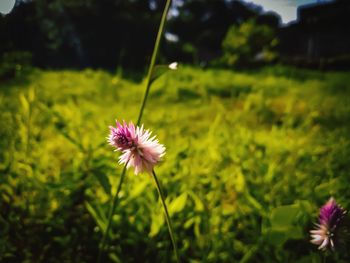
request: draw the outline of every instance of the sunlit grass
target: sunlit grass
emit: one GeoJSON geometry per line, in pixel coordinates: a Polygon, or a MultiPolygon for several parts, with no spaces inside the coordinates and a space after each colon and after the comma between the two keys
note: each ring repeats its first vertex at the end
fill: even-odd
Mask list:
{"type": "MultiPolygon", "coordinates": [[[[308,230],[317,213],[318,206],[328,200],[331,194],[346,208],[350,207],[348,185],[350,170],[350,94],[348,73],[325,73],[278,67],[274,67],[252,72],[233,72],[229,70],[210,69],[206,70],[181,65],[177,71],[172,71],[158,79],[152,88],[143,119],[149,129],[157,131],[157,137],[167,148],[166,160],[156,169],[161,181],[166,187],[167,201],[179,244],[180,254],[190,262],[238,262],[242,259],[252,262],[281,262],[303,260],[320,260],[316,250],[308,241],[308,230]],[[292,205],[291,212],[296,207],[298,212],[282,231],[274,217],[281,205],[292,205]]],[[[92,261],[97,255],[97,245],[101,234],[95,224],[102,225],[107,221],[99,211],[108,211],[108,193],[116,185],[121,168],[117,164],[117,156],[107,144],[108,126],[114,124],[115,118],[128,120],[137,118],[145,83],[137,83],[103,71],[44,71],[36,70],[24,81],[2,83],[0,89],[0,173],[0,200],[1,215],[7,223],[0,243],[7,253],[0,253],[0,260],[27,259],[31,262],[40,262],[39,257],[52,258],[50,262],[62,262],[63,258],[76,262],[92,261]],[[79,247],[82,252],[80,258],[71,259],[79,247]],[[57,257],[57,251],[62,251],[62,258],[57,257]],[[36,251],[45,244],[46,250],[36,251]]],[[[118,262],[169,262],[171,255],[171,245],[156,193],[147,175],[133,176],[128,173],[113,223],[111,258],[118,262]]]]}

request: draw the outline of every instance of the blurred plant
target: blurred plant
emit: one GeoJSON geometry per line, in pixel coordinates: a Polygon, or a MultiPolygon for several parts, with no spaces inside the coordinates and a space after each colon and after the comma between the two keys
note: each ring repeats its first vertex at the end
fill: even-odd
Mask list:
{"type": "MultiPolygon", "coordinates": [[[[253,73],[216,69],[205,69],[184,66],[175,74],[164,74],[152,84],[143,121],[157,133],[157,138],[167,146],[166,161],[157,167],[157,175],[164,187],[165,201],[172,219],[181,258],[189,262],[217,263],[222,262],[322,262],[322,256],[327,255],[327,262],[350,263],[349,247],[340,250],[339,243],[335,252],[319,253],[316,246],[309,242],[309,231],[312,227],[313,215],[319,208],[314,204],[336,194],[341,195],[343,208],[349,208],[350,193],[348,189],[350,170],[350,95],[348,72],[321,72],[277,66],[267,68],[253,73]]],[[[56,263],[65,262],[84,263],[96,261],[98,250],[97,244],[106,229],[109,205],[119,177],[115,175],[122,167],[116,167],[117,156],[106,145],[106,124],[115,118],[115,112],[122,113],[127,120],[137,116],[144,83],[136,83],[102,70],[80,70],[35,70],[28,75],[28,82],[0,82],[0,262],[56,263]],[[26,157],[28,114],[22,95],[32,105],[29,152],[26,157]],[[35,91],[35,100],[31,99],[30,90],[35,91]]],[[[152,262],[167,263],[174,257],[164,215],[158,206],[159,198],[148,176],[129,176],[118,197],[118,205],[113,216],[108,248],[103,262],[152,262]]]]}
{"type": "Polygon", "coordinates": [[[248,66],[254,64],[271,62],[276,59],[277,55],[275,48],[278,42],[276,38],[274,30],[270,26],[258,24],[252,19],[237,26],[235,25],[231,26],[227,32],[222,44],[223,55],[220,62],[228,66],[248,66]]]}

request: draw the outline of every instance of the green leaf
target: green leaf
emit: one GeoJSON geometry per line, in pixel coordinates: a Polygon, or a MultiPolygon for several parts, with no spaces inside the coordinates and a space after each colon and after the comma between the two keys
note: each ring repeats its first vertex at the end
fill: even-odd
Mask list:
{"type": "Polygon", "coordinates": [[[30,108],[29,102],[26,97],[22,94],[20,94],[19,97],[20,101],[25,113],[28,113],[29,111],[29,106],[30,108]]]}
{"type": "Polygon", "coordinates": [[[34,88],[30,88],[28,92],[28,100],[31,104],[35,99],[35,89],[34,88]]]}
{"type": "Polygon", "coordinates": [[[170,203],[168,208],[169,210],[169,214],[172,215],[183,210],[186,204],[188,195],[186,192],[176,198],[170,203]]]}
{"type": "Polygon", "coordinates": [[[142,181],[136,184],[136,185],[131,191],[129,195],[129,198],[132,199],[137,197],[141,194],[142,194],[147,185],[148,185],[149,181],[145,180],[143,181],[142,181]]]}
{"type": "Polygon", "coordinates": [[[111,185],[108,178],[106,174],[101,171],[98,170],[93,172],[94,175],[97,179],[99,183],[100,183],[106,194],[111,195],[111,185]]]}
{"type": "Polygon", "coordinates": [[[239,263],[243,263],[250,262],[251,258],[254,256],[259,249],[259,246],[257,245],[255,245],[251,247],[248,251],[243,257],[240,261],[239,263]]]}
{"type": "Polygon", "coordinates": [[[193,217],[192,217],[188,219],[183,226],[186,230],[187,229],[192,226],[195,222],[195,218],[193,217]]]}
{"type": "Polygon", "coordinates": [[[165,73],[169,71],[170,70],[176,70],[177,68],[177,64],[178,63],[174,62],[169,65],[156,65],[154,68],[151,76],[150,83],[152,83],[161,76],[165,73]]]}
{"type": "Polygon", "coordinates": [[[121,263],[122,262],[120,258],[118,257],[116,253],[110,253],[108,254],[110,259],[114,262],[117,263],[121,263]]]}
{"type": "Polygon", "coordinates": [[[151,227],[150,231],[149,236],[152,237],[156,236],[159,232],[161,228],[164,223],[164,218],[163,213],[155,213],[157,214],[153,214],[151,220],[151,227]]]}
{"type": "Polygon", "coordinates": [[[317,196],[322,197],[327,197],[329,196],[331,192],[336,192],[340,190],[344,185],[342,183],[339,179],[340,178],[335,178],[333,179],[332,179],[315,187],[315,192],[317,196]]]}
{"type": "Polygon", "coordinates": [[[266,181],[264,182],[270,183],[274,177],[275,175],[275,171],[277,166],[276,162],[271,162],[268,167],[268,170],[266,174],[264,180],[266,181]]]}
{"type": "Polygon", "coordinates": [[[194,202],[195,206],[195,210],[199,212],[205,211],[204,210],[204,206],[202,201],[194,192],[190,191],[189,194],[192,198],[194,202]]]}
{"type": "Polygon", "coordinates": [[[88,211],[94,219],[97,224],[103,233],[106,229],[106,223],[107,221],[102,212],[99,208],[95,208],[87,201],[85,201],[85,205],[88,211]]]}
{"type": "Polygon", "coordinates": [[[262,214],[266,213],[265,212],[265,210],[264,210],[262,205],[252,196],[248,190],[249,189],[245,189],[244,194],[245,197],[248,202],[257,210],[262,214]]]}
{"type": "Polygon", "coordinates": [[[303,234],[302,229],[298,226],[287,226],[283,227],[274,227],[270,228],[266,234],[265,234],[269,243],[276,246],[283,246],[283,245],[287,240],[292,239],[299,239],[303,238],[303,234]]]}
{"type": "Polygon", "coordinates": [[[299,205],[294,204],[292,205],[288,205],[276,207],[277,208],[272,209],[270,216],[270,220],[272,227],[284,227],[292,225],[295,220],[300,209],[299,205]]]}

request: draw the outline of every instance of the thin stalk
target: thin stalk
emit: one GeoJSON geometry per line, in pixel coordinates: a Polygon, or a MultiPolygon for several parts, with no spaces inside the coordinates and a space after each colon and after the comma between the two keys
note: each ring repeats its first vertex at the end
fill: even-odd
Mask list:
{"type": "Polygon", "coordinates": [[[165,201],[164,195],[161,188],[160,184],[154,171],[155,170],[152,170],[152,174],[156,185],[156,187],[162,203],[165,215],[169,233],[170,235],[174,250],[177,262],[180,263],[180,260],[177,247],[175,240],[174,232],[173,228],[168,211],[165,201]]]}
{"type": "Polygon", "coordinates": [[[146,103],[148,95],[151,85],[151,80],[156,60],[160,44],[161,39],[165,24],[168,11],[170,7],[171,1],[172,0],[167,0],[162,16],[159,28],[157,35],[156,40],[151,59],[150,65],[148,70],[147,79],[146,89],[145,92],[141,106],[137,122],[137,126],[139,126],[142,118],[143,113],[146,103]]]}
{"type": "MultiPolygon", "coordinates": [[[[166,20],[167,14],[170,8],[171,0],[167,0],[162,16],[155,43],[147,76],[147,81],[146,88],[142,102],[137,121],[137,126],[139,126],[141,121],[148,96],[151,84],[151,79],[153,72],[157,56],[159,49],[160,43],[166,20]]],[[[126,165],[125,165],[119,181],[117,191],[112,201],[112,205],[109,212],[107,227],[102,239],[97,262],[100,263],[103,255],[103,251],[108,241],[108,235],[111,225],[112,217],[118,201],[118,196],[125,176],[126,170],[126,165]]],[[[178,259],[177,250],[176,252],[177,257],[178,259]]],[[[173,242],[173,243],[175,247],[175,243],[173,242]]]]}
{"type": "Polygon", "coordinates": [[[28,157],[30,151],[30,147],[31,131],[31,127],[32,111],[32,102],[28,97],[29,107],[27,119],[27,130],[26,147],[26,156],[28,157]]]}
{"type": "Polygon", "coordinates": [[[118,198],[124,179],[126,172],[127,163],[124,167],[120,177],[116,193],[113,198],[111,207],[110,208],[109,212],[108,221],[105,232],[104,232],[103,236],[99,250],[98,258],[97,262],[100,263],[102,259],[104,249],[107,244],[108,240],[108,235],[111,225],[113,214],[119,199],[118,198]]]}
{"type": "Polygon", "coordinates": [[[326,255],[327,254],[323,253],[322,258],[322,262],[325,263],[327,262],[326,255]]]}

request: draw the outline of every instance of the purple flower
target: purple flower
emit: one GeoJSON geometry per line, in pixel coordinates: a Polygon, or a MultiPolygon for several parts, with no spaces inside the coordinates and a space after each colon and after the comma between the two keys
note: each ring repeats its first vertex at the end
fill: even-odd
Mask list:
{"type": "Polygon", "coordinates": [[[131,149],[133,141],[132,132],[133,131],[135,131],[135,127],[131,122],[128,126],[125,121],[123,121],[123,125],[117,121],[116,122],[116,127],[110,126],[110,133],[109,137],[107,137],[109,144],[117,148],[116,150],[122,151],[127,149],[131,149]]]}
{"type": "Polygon", "coordinates": [[[143,172],[151,173],[154,166],[160,161],[162,156],[164,156],[165,152],[165,147],[159,143],[155,136],[151,137],[151,132],[148,130],[144,130],[143,125],[140,127],[135,127],[133,123],[126,124],[124,120],[123,124],[120,124],[117,120],[115,127],[110,126],[110,134],[108,138],[109,144],[113,146],[118,150],[122,152],[122,154],[119,159],[119,164],[126,164],[128,168],[132,166],[135,168],[135,174],[143,172]]]}
{"type": "Polygon", "coordinates": [[[334,249],[337,238],[339,225],[345,216],[347,211],[337,204],[334,198],[331,197],[327,203],[320,208],[319,222],[320,223],[316,224],[317,228],[310,231],[312,240],[311,239],[311,243],[318,245],[320,250],[325,250],[330,247],[333,251],[334,249]]]}

